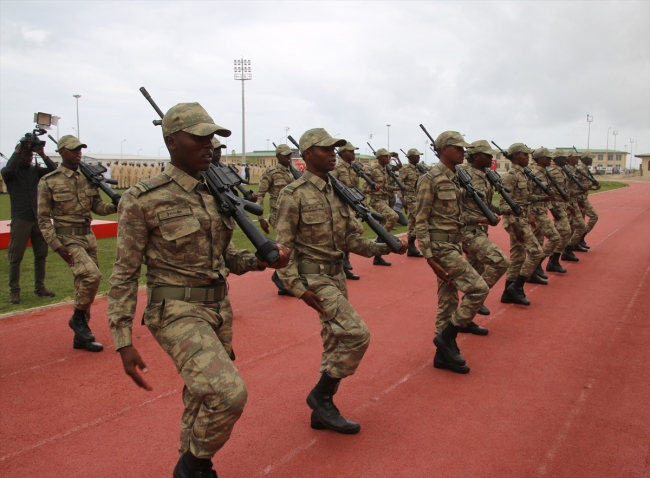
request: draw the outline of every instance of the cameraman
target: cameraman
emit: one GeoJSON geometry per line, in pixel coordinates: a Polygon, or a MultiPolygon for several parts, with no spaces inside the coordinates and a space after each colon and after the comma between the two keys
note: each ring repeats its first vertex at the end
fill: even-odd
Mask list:
{"type": "Polygon", "coordinates": [[[37,188],[40,178],[56,169],[56,165],[44,152],[45,142],[39,140],[37,136],[24,135],[7,164],[0,172],[10,195],[11,209],[10,243],[8,251],[8,256],[10,265],[9,270],[10,304],[20,304],[20,267],[29,239],[31,239],[34,256],[35,295],[42,297],[55,297],[54,293],[46,288],[44,284],[46,263],[48,247],[37,224],[37,188]],[[46,167],[39,167],[32,164],[34,152],[43,159],[46,167]]]}

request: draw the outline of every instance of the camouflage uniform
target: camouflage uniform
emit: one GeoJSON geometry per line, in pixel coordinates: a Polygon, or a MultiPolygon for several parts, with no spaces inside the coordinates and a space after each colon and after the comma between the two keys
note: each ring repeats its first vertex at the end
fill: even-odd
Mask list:
{"type": "MultiPolygon", "coordinates": [[[[595,226],[599,218],[595,210],[589,200],[589,196],[588,191],[594,188],[589,180],[584,176],[576,173],[584,188],[585,189],[578,198],[578,202],[583,218],[586,216],[590,219],[586,224],[583,236],[591,232],[595,226]]],[[[589,172],[588,168],[584,163],[580,162],[575,169],[581,171],[584,175],[589,176],[589,172]]]]}
{"type": "MultiPolygon", "coordinates": [[[[544,256],[549,256],[554,253],[561,240],[560,236],[549,217],[549,211],[548,202],[542,199],[548,195],[531,179],[529,179],[529,188],[530,192],[529,199],[530,202],[529,211],[533,216],[537,225],[534,234],[540,246],[542,246],[544,256]],[[546,244],[544,244],[544,237],[548,238],[546,244]]],[[[533,173],[541,182],[552,190],[552,186],[546,175],[546,168],[535,164],[531,169],[533,173]]],[[[533,153],[533,157],[552,157],[547,148],[540,148],[533,153]]]]}
{"type": "MultiPolygon", "coordinates": [[[[558,200],[550,202],[550,210],[554,219],[554,225],[561,239],[554,252],[557,253],[562,253],[569,242],[571,238],[571,228],[568,216],[567,203],[561,200],[560,194],[556,192],[558,200]]],[[[555,180],[562,190],[569,194],[569,180],[563,170],[553,162],[548,171],[555,180]]],[[[556,151],[555,157],[565,156],[567,154],[561,151],[556,151]]]]}
{"type": "MultiPolygon", "coordinates": [[[[267,169],[264,173],[259,184],[259,188],[257,193],[258,197],[257,203],[263,207],[264,203],[264,197],[268,191],[270,198],[270,212],[268,221],[274,229],[276,226],[277,201],[280,191],[294,180],[293,176],[288,167],[278,164],[267,169]]],[[[286,144],[281,144],[276,148],[276,152],[282,155],[293,153],[286,144]]]]}
{"type": "MultiPolygon", "coordinates": [[[[391,198],[395,191],[399,191],[399,187],[390,185],[390,177],[385,167],[377,163],[370,167],[369,172],[370,178],[382,188],[376,191],[365,188],[365,192],[368,198],[368,205],[374,210],[380,213],[383,217],[381,224],[387,231],[391,231],[395,225],[398,219],[397,213],[393,210],[389,204],[391,198]]],[[[376,157],[389,154],[387,150],[382,148],[376,151],[376,157]]]]}
{"type": "Polygon", "coordinates": [[[512,164],[507,174],[502,177],[502,184],[511,190],[511,198],[521,206],[522,212],[519,217],[513,215],[510,207],[502,197],[499,204],[500,213],[504,215],[503,226],[510,235],[510,265],[506,273],[506,280],[513,283],[519,275],[530,277],[537,266],[544,256],[542,248],[530,229],[528,221],[529,191],[528,179],[521,166],[512,164]],[[524,242],[520,243],[516,238],[512,224],[518,223],[524,233],[524,242]]]}
{"type": "MultiPolygon", "coordinates": [[[[339,158],[336,166],[330,174],[336,178],[342,183],[346,186],[352,188],[359,188],[359,177],[357,174],[347,162],[339,158]]],[[[353,149],[358,149],[350,143],[348,143],[353,149]]],[[[341,148],[339,148],[339,151],[344,150],[341,148]]],[[[343,147],[345,148],[347,145],[343,147]]]]}
{"type": "Polygon", "coordinates": [[[420,178],[417,188],[416,233],[420,249],[427,259],[433,258],[448,274],[451,283],[445,283],[438,278],[438,305],[436,321],[436,333],[440,333],[450,321],[456,327],[466,327],[473,319],[489,292],[489,288],[485,281],[463,257],[461,245],[464,224],[462,217],[462,195],[455,172],[447,168],[443,163],[439,162],[427,173],[420,178]],[[458,290],[462,291],[465,295],[459,308],[458,303],[458,290]]]}
{"type": "MultiPolygon", "coordinates": [[[[400,180],[405,187],[405,191],[403,193],[403,198],[408,209],[408,226],[407,233],[408,237],[415,237],[415,219],[417,204],[416,189],[418,180],[422,174],[416,166],[410,163],[409,163],[400,168],[400,180]]],[[[407,156],[416,155],[422,155],[417,149],[411,149],[407,152],[407,156]]]]}
{"type": "MultiPolygon", "coordinates": [[[[584,221],[584,216],[581,212],[580,199],[584,193],[582,189],[572,180],[568,180],[568,184],[570,197],[570,204],[575,209],[576,213],[570,217],[570,222],[572,233],[568,246],[571,247],[576,246],[580,241],[586,230],[586,225],[584,221]]],[[[573,172],[574,176],[578,176],[575,167],[567,163],[567,167],[573,172]]],[[[576,154],[571,152],[567,153],[569,157],[576,154]]]]}
{"type": "MultiPolygon", "coordinates": [[[[463,238],[463,247],[467,254],[467,259],[470,264],[482,277],[490,289],[505,273],[510,263],[504,253],[488,238],[488,226],[478,224],[477,220],[485,216],[468,194],[463,195],[463,221],[466,225],[462,232],[463,238]]],[[[471,184],[485,195],[484,202],[493,213],[500,214],[500,209],[492,204],[493,194],[493,189],[484,171],[472,167],[469,163],[463,166],[472,176],[471,184]]],[[[492,155],[496,154],[485,140],[473,142],[470,154],[485,153],[492,155]]]]}
{"type": "MultiPolygon", "coordinates": [[[[104,203],[96,187],[94,188],[78,168],[75,172],[61,165],[57,170],[43,177],[38,186],[38,223],[43,236],[50,247],[55,251],[63,245],[67,248],[74,261],[70,268],[74,276],[75,293],[74,308],[84,311],[89,311],[100,284],[101,274],[98,266],[97,243],[91,228],[91,212],[103,216],[115,213],[117,209],[115,205],[104,203]]],[[[63,148],[74,149],[82,144],[74,137],[67,135],[59,139],[59,149],[63,148]]]]}
{"type": "MultiPolygon", "coordinates": [[[[307,170],[302,177],[283,189],[279,197],[277,241],[292,250],[289,265],[277,272],[285,285],[299,299],[308,290],[325,299],[320,304],[327,315],[320,315],[323,349],[320,370],[337,380],[354,374],[369,344],[370,336],[367,326],[348,301],[348,292],[341,262],[346,251],[368,257],[387,253],[387,246],[362,238],[359,232],[359,223],[347,205],[334,193],[330,184],[307,170]]],[[[334,141],[323,129],[307,131],[300,139],[301,152],[304,144],[310,144],[309,136],[325,135],[334,141]]]]}
{"type": "MultiPolygon", "coordinates": [[[[179,453],[189,451],[197,458],[211,458],[226,442],[247,401],[247,388],[233,363],[232,336],[232,311],[227,292],[226,279],[229,273],[240,274],[258,269],[256,256],[246,250],[236,250],[231,241],[236,224],[232,218],[222,217],[203,179],[197,180],[169,163],[164,172],[153,178],[145,180],[126,192],[120,202],[116,260],[112,273],[108,304],[109,326],[113,335],[116,350],[132,345],[132,323],[135,313],[140,271],[143,263],[147,265],[147,287],[148,299],[142,320],[161,347],[170,357],[184,381],[183,398],[185,408],[182,416],[179,453]]],[[[162,125],[164,137],[180,130],[202,137],[214,133],[227,137],[231,132],[216,125],[198,103],[178,104],[165,114],[162,125]]]]}

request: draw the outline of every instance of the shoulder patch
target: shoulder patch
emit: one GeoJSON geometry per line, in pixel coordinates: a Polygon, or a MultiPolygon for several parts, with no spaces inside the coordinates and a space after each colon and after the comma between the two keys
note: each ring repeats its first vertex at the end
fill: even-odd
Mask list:
{"type": "Polygon", "coordinates": [[[43,180],[55,175],[61,172],[62,171],[58,168],[53,171],[45,175],[41,178],[43,180]]]}
{"type": "Polygon", "coordinates": [[[170,182],[171,182],[171,178],[162,172],[161,174],[151,178],[146,179],[140,182],[133,186],[130,190],[132,195],[137,198],[138,197],[170,182]]]}
{"type": "Polygon", "coordinates": [[[294,191],[302,185],[307,183],[307,181],[301,177],[301,178],[298,179],[294,181],[282,189],[282,192],[288,194],[293,194],[294,191]]]}

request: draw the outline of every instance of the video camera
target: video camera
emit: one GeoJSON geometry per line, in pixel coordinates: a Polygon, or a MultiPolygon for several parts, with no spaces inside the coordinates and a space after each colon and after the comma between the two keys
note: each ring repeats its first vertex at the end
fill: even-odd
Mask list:
{"type": "Polygon", "coordinates": [[[32,151],[36,148],[40,148],[45,146],[46,142],[37,138],[40,136],[46,134],[51,125],[56,125],[59,118],[46,113],[39,112],[34,114],[34,122],[36,125],[32,132],[25,133],[24,137],[20,139],[20,146],[22,150],[32,151]]]}

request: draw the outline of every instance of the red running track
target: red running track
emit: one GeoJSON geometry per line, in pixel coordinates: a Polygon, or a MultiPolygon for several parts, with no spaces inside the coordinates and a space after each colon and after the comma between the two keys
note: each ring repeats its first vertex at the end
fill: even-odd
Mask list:
{"type": "MultiPolygon", "coordinates": [[[[249,403],[229,442],[214,460],[219,477],[559,477],[649,477],[650,411],[650,360],[649,290],[650,184],[631,183],[630,187],[591,197],[601,220],[587,240],[593,248],[563,276],[552,275],[549,286],[527,287],[532,307],[499,304],[503,282],[498,283],[486,303],[493,315],[476,319],[491,330],[489,337],[461,336],[459,344],[472,372],[464,376],[432,368],[436,281],[422,259],[391,256],[392,268],[371,267],[370,259],[354,258],[355,271],[363,278],[350,284],[351,301],[372,330],[371,346],[356,375],[343,382],[336,402],[344,413],[362,424],[362,433],[352,437],[311,429],[305,398],[316,380],[321,346],[317,316],[297,299],[277,297],[268,272],[230,278],[230,291],[235,309],[235,347],[238,366],[249,388],[249,403]]],[[[106,324],[106,300],[102,299],[93,307],[93,331],[107,347],[101,355],[72,350],[68,306],[0,320],[0,476],[15,477],[169,477],[177,457],[182,384],[171,363],[142,325],[134,326],[135,344],[149,367],[153,393],[137,389],[123,373],[106,324]]],[[[501,227],[492,234],[499,245],[507,251],[507,236],[501,227]]]]}

